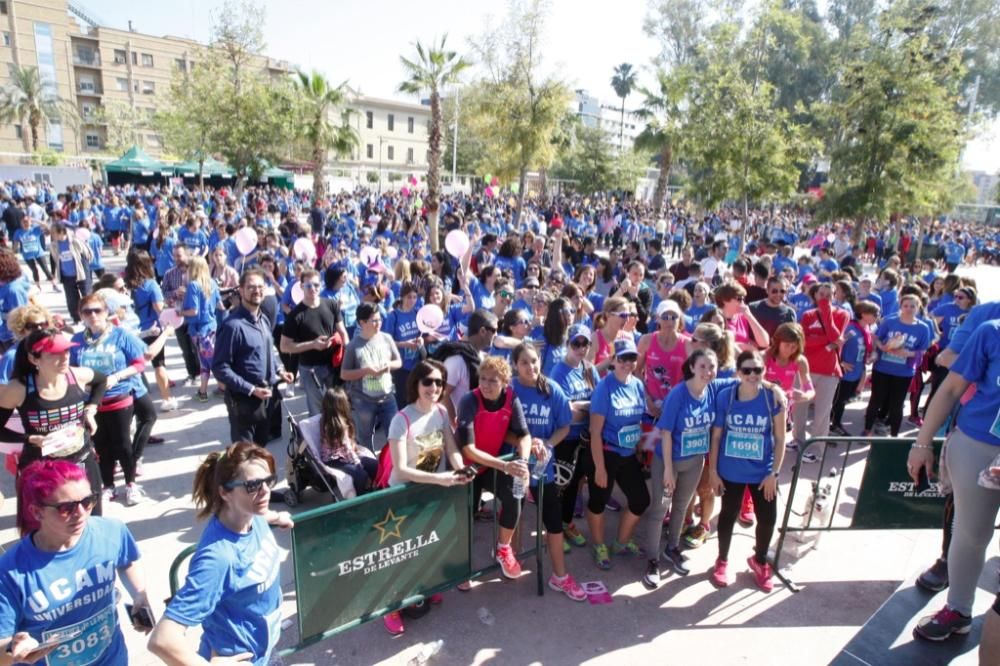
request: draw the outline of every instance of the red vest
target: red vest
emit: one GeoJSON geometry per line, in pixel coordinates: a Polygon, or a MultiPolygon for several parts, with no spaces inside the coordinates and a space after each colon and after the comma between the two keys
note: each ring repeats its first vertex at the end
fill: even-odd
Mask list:
{"type": "MultiPolygon", "coordinates": [[[[474,444],[478,450],[493,456],[498,456],[504,443],[513,411],[512,407],[514,396],[513,388],[507,387],[504,405],[499,410],[492,412],[486,410],[480,388],[472,390],[478,402],[478,410],[473,422],[475,439],[474,444]]],[[[472,464],[471,459],[465,458],[466,463],[472,464]]],[[[483,468],[480,473],[487,471],[483,468]]]]}

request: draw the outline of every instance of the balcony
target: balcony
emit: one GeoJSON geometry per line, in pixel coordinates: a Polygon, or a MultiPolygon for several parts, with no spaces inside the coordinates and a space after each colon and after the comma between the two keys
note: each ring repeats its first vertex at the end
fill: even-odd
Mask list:
{"type": "Polygon", "coordinates": [[[96,52],[82,52],[78,51],[73,53],[73,59],[74,65],[95,68],[101,68],[101,61],[100,54],[96,52]]]}
{"type": "Polygon", "coordinates": [[[104,95],[102,86],[89,83],[78,83],[76,86],[76,92],[78,95],[97,96],[104,95]]]}

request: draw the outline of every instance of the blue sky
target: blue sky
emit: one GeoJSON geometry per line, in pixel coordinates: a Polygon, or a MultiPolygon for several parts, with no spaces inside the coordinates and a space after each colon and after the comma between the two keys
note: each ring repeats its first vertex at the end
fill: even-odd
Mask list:
{"type": "MultiPolygon", "coordinates": [[[[417,38],[425,43],[447,32],[449,46],[467,52],[469,39],[483,32],[490,16],[496,25],[507,8],[503,0],[488,3],[477,0],[281,0],[265,0],[266,16],[265,34],[267,55],[306,69],[317,69],[336,83],[347,79],[352,87],[372,96],[406,99],[394,90],[403,76],[398,56],[410,53],[417,38]]],[[[552,0],[544,42],[544,66],[566,78],[574,88],[583,88],[607,103],[617,102],[609,83],[615,66],[625,61],[644,69],[658,48],[641,30],[647,0],[618,0],[609,3],[552,0]]],[[[167,2],[137,2],[133,0],[80,0],[103,24],[126,29],[130,19],[138,32],[156,35],[176,35],[208,42],[212,14],[223,0],[171,0],[167,2]]],[[[964,152],[965,167],[995,172],[1000,168],[1000,123],[994,123],[964,152]]]]}

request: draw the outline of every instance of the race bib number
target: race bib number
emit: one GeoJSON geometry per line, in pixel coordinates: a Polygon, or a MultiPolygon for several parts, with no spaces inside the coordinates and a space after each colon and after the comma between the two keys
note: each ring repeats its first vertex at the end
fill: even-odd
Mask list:
{"type": "Polygon", "coordinates": [[[708,432],[704,431],[700,432],[682,433],[680,455],[684,457],[707,454],[709,451],[709,439],[708,432]]]}
{"type": "Polygon", "coordinates": [[[728,457],[748,460],[763,461],[764,457],[764,439],[762,434],[750,433],[727,432],[725,447],[725,455],[728,457]]]}
{"type": "Polygon", "coordinates": [[[634,450],[640,441],[641,435],[641,428],[639,424],[626,426],[619,431],[618,436],[618,446],[623,449],[630,450],[634,450]]]}
{"type": "Polygon", "coordinates": [[[32,255],[40,253],[41,249],[37,239],[33,238],[23,240],[21,243],[22,251],[23,253],[32,255]]]}
{"type": "Polygon", "coordinates": [[[109,375],[115,372],[114,353],[95,350],[86,350],[81,353],[81,365],[103,373],[109,375]]]}
{"type": "Polygon", "coordinates": [[[106,609],[76,624],[42,633],[42,644],[59,643],[58,647],[47,656],[48,666],[86,666],[98,662],[111,644],[116,627],[115,608],[109,605],[106,609]]]}
{"type": "Polygon", "coordinates": [[[907,360],[905,357],[895,354],[888,352],[884,352],[882,356],[883,360],[888,363],[899,364],[905,364],[907,360]]]}
{"type": "Polygon", "coordinates": [[[60,258],[61,262],[69,262],[73,261],[73,255],[70,250],[60,251],[60,258]]]}

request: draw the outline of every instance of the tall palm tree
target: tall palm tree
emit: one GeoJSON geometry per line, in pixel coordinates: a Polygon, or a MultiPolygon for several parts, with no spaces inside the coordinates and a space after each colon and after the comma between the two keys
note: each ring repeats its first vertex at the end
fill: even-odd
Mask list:
{"type": "Polygon", "coordinates": [[[10,82],[0,90],[0,122],[9,122],[16,120],[23,126],[26,122],[30,129],[31,148],[33,152],[38,150],[41,123],[46,119],[59,119],[71,110],[71,105],[45,88],[36,67],[22,67],[11,64],[10,69],[10,82]]]}
{"type": "Polygon", "coordinates": [[[633,69],[632,65],[628,63],[622,63],[614,69],[614,75],[611,80],[611,84],[617,95],[622,100],[621,106],[619,150],[624,150],[624,116],[626,99],[636,85],[636,73],[633,69]]]}
{"type": "Polygon", "coordinates": [[[429,143],[429,162],[425,203],[427,207],[431,241],[433,251],[438,251],[440,242],[438,228],[440,192],[441,146],[441,130],[442,122],[441,95],[442,90],[456,83],[461,72],[471,64],[455,52],[446,48],[446,34],[437,45],[432,41],[430,48],[426,48],[418,41],[415,45],[418,57],[412,60],[399,56],[407,77],[397,88],[401,92],[417,95],[427,92],[430,98],[431,116],[429,143]]]}
{"type": "Polygon", "coordinates": [[[295,84],[300,91],[303,108],[304,122],[301,129],[302,137],[308,142],[313,164],[313,191],[314,203],[325,196],[324,174],[328,151],[332,150],[339,159],[361,143],[357,133],[348,122],[349,112],[345,107],[346,97],[344,92],[345,82],[335,87],[331,86],[325,77],[315,71],[310,74],[298,70],[295,84]],[[330,122],[330,114],[340,111],[342,122],[338,124],[330,122]]]}
{"type": "Polygon", "coordinates": [[[662,210],[672,165],[674,148],[679,142],[686,119],[685,110],[687,106],[684,102],[690,86],[690,69],[679,66],[668,72],[660,67],[655,71],[657,86],[653,91],[642,86],[637,89],[645,98],[637,114],[648,123],[636,139],[636,148],[652,150],[657,153],[659,162],[659,174],[654,192],[654,210],[658,216],[662,210]]]}

